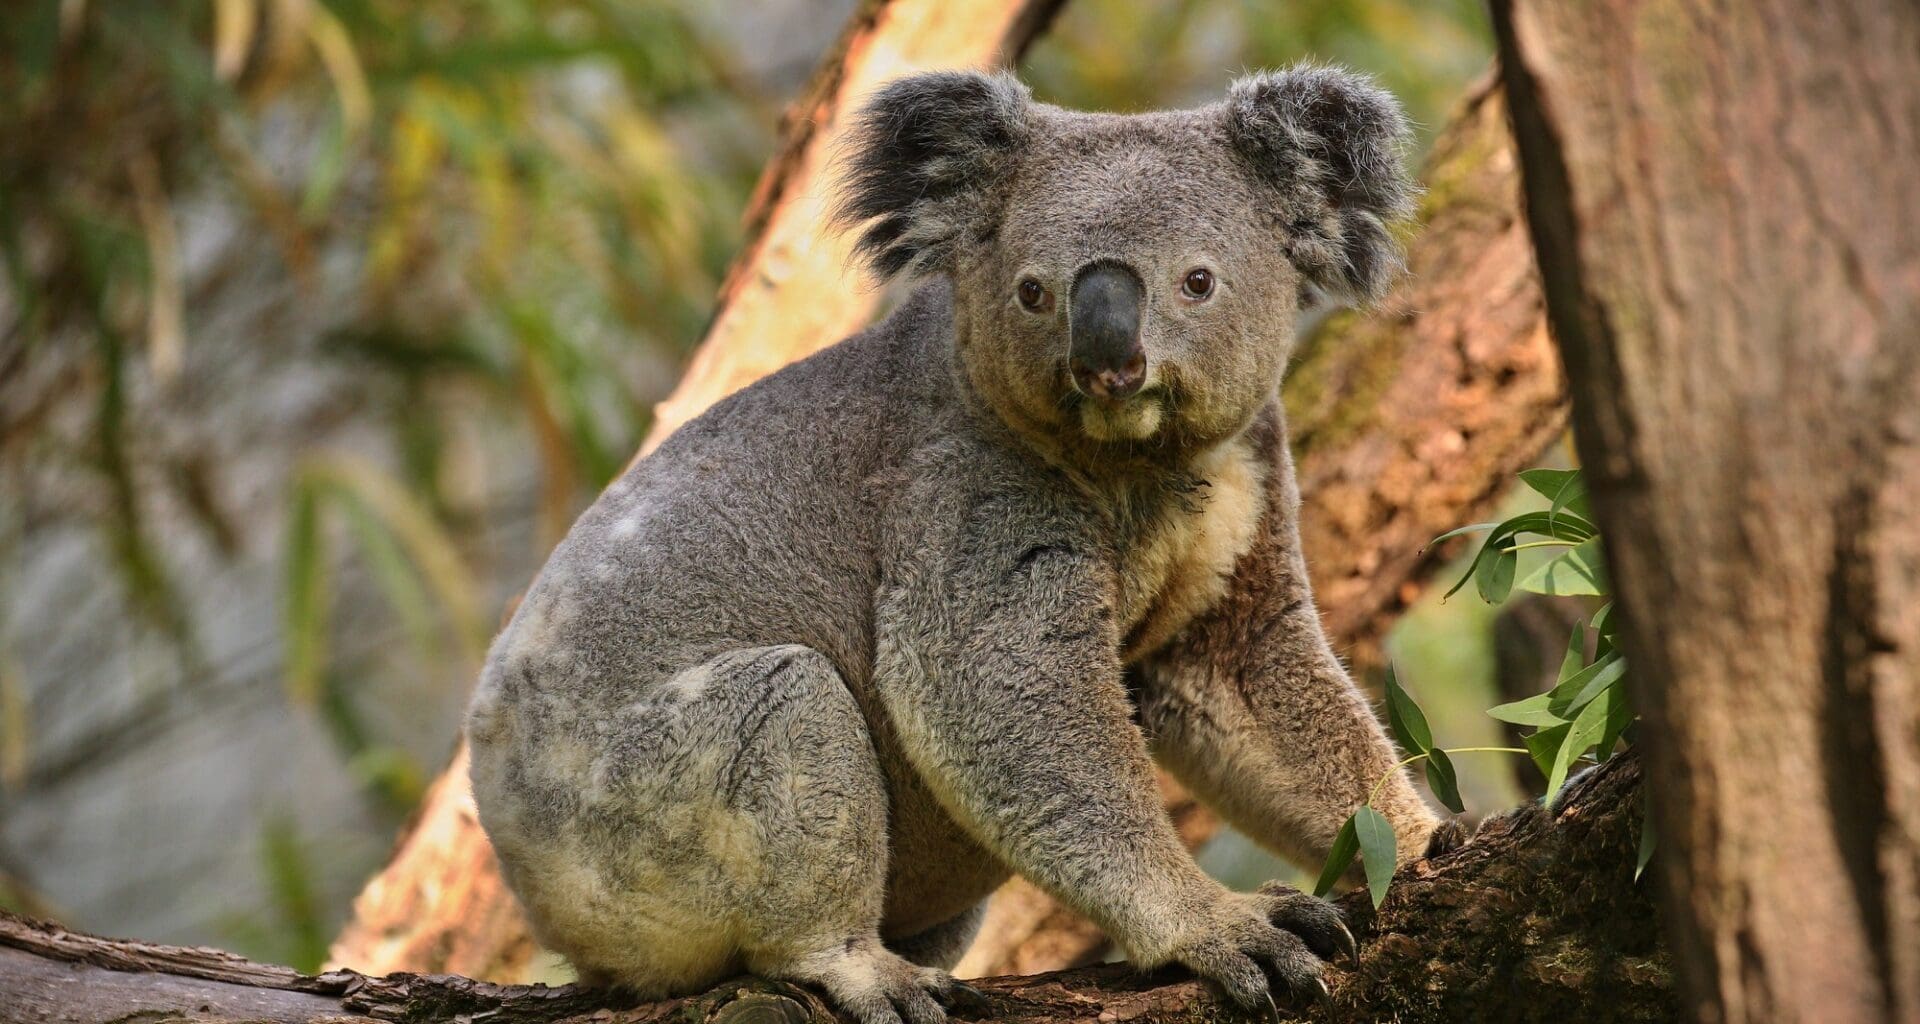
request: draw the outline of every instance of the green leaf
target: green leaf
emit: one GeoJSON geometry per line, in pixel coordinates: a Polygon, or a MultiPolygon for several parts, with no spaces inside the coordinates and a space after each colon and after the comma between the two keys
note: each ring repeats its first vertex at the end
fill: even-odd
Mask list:
{"type": "Polygon", "coordinates": [[[1497,550],[1491,557],[1479,562],[1474,575],[1476,587],[1482,598],[1489,603],[1498,604],[1505,601],[1512,589],[1517,563],[1517,553],[1509,548],[1497,550]]]}
{"type": "Polygon", "coordinates": [[[1596,646],[1596,657],[1616,649],[1617,645],[1614,617],[1614,604],[1610,601],[1595,614],[1592,621],[1593,627],[1597,635],[1596,646]]]}
{"type": "Polygon", "coordinates": [[[1595,748],[1597,759],[1604,762],[1611,756],[1625,730],[1632,724],[1636,717],[1626,696],[1625,689],[1616,690],[1615,698],[1603,732],[1595,748]]]}
{"type": "Polygon", "coordinates": [[[1462,588],[1468,580],[1475,577],[1479,568],[1491,553],[1497,552],[1499,540],[1491,537],[1482,543],[1462,575],[1443,595],[1442,600],[1450,598],[1462,588]]]}
{"type": "Polygon", "coordinates": [[[1597,536],[1597,530],[1587,519],[1564,510],[1558,513],[1537,512],[1523,513],[1496,524],[1477,524],[1446,533],[1435,539],[1434,544],[1462,533],[1491,528],[1491,532],[1460,579],[1443,595],[1443,599],[1457,593],[1469,578],[1474,578],[1489,558],[1505,553],[1512,556],[1507,542],[1520,533],[1535,533],[1578,545],[1597,536]]]}
{"type": "Polygon", "coordinates": [[[1599,539],[1594,537],[1541,565],[1518,585],[1522,590],[1550,596],[1604,596],[1607,592],[1599,539]]]}
{"type": "Polygon", "coordinates": [[[1464,804],[1459,792],[1456,772],[1444,750],[1436,748],[1429,751],[1426,766],[1426,776],[1430,789],[1443,804],[1455,813],[1464,813],[1464,804]]]}
{"type": "Polygon", "coordinates": [[[1447,540],[1470,533],[1494,529],[1501,525],[1495,521],[1471,524],[1454,529],[1437,536],[1428,543],[1429,547],[1447,540]]]}
{"type": "Polygon", "coordinates": [[[1617,690],[1610,687],[1582,709],[1556,751],[1552,767],[1548,774],[1547,802],[1551,804],[1566,780],[1575,759],[1597,743],[1606,726],[1619,695],[1617,690]]]}
{"type": "Polygon", "coordinates": [[[1424,753],[1432,749],[1432,738],[1429,725],[1422,711],[1408,693],[1399,684],[1394,666],[1390,661],[1386,668],[1385,685],[1389,726],[1395,738],[1402,748],[1412,753],[1424,753]]]}
{"type": "Polygon", "coordinates": [[[1520,472],[1519,476],[1526,485],[1552,502],[1551,511],[1569,510],[1584,517],[1590,517],[1584,481],[1580,470],[1532,469],[1520,472]]]}
{"type": "Polygon", "coordinates": [[[1564,682],[1585,667],[1584,651],[1585,643],[1585,628],[1577,622],[1572,629],[1567,650],[1556,678],[1556,683],[1564,682]]]}
{"type": "Polygon", "coordinates": [[[1597,528],[1586,518],[1567,511],[1557,513],[1533,512],[1517,515],[1501,523],[1490,537],[1510,538],[1520,533],[1532,533],[1577,544],[1598,536],[1597,528]]]}
{"type": "Polygon", "coordinates": [[[1552,693],[1544,693],[1519,701],[1502,704],[1488,710],[1487,714],[1497,720],[1523,726],[1546,727],[1566,720],[1552,711],[1552,693]]]}
{"type": "Polygon", "coordinates": [[[1351,866],[1359,850],[1354,817],[1350,816],[1337,833],[1314,891],[1316,896],[1325,897],[1351,866]]]}
{"type": "Polygon", "coordinates": [[[1551,709],[1560,718],[1570,720],[1603,692],[1614,686],[1624,675],[1626,664],[1622,656],[1616,651],[1610,651],[1588,667],[1554,688],[1548,695],[1551,709]]]}
{"type": "Polygon", "coordinates": [[[1392,826],[1378,811],[1369,806],[1362,806],[1354,815],[1352,822],[1362,856],[1362,862],[1373,904],[1376,909],[1384,902],[1397,862],[1397,842],[1392,826]]]}
{"type": "Polygon", "coordinates": [[[1571,727],[1570,722],[1562,722],[1522,737],[1522,741],[1536,765],[1543,775],[1550,775],[1559,750],[1571,727]]]}

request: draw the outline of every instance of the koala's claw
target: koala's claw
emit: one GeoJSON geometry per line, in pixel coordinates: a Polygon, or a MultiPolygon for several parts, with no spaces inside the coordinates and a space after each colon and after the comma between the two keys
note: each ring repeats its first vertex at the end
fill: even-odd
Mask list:
{"type": "Polygon", "coordinates": [[[1314,980],[1316,985],[1318,1002],[1323,1012],[1329,1015],[1336,1009],[1333,997],[1324,979],[1317,976],[1314,980]]]}
{"type": "Polygon", "coordinates": [[[1342,949],[1346,953],[1350,969],[1358,970],[1360,963],[1360,951],[1356,940],[1344,923],[1340,922],[1338,926],[1342,949]]]}
{"type": "Polygon", "coordinates": [[[1246,897],[1269,922],[1300,937],[1319,958],[1330,961],[1343,954],[1351,965],[1358,966],[1359,952],[1357,941],[1345,924],[1340,911],[1332,904],[1281,882],[1268,882],[1246,897]]]}
{"type": "Polygon", "coordinates": [[[1277,988],[1296,1003],[1321,987],[1321,964],[1303,936],[1270,921],[1265,903],[1236,900],[1228,905],[1245,909],[1229,915],[1200,939],[1175,954],[1175,958],[1197,973],[1216,982],[1230,1000],[1246,1012],[1256,1012],[1271,1001],[1277,988]]]}
{"type": "Polygon", "coordinates": [[[1462,848],[1470,842],[1477,830],[1477,826],[1468,824],[1462,817],[1453,817],[1442,820],[1431,833],[1424,855],[1429,859],[1441,856],[1462,848]]]}
{"type": "Polygon", "coordinates": [[[991,999],[986,993],[975,987],[956,979],[949,979],[948,984],[933,992],[934,998],[944,1007],[950,1010],[984,1010],[990,1007],[991,999]]]}

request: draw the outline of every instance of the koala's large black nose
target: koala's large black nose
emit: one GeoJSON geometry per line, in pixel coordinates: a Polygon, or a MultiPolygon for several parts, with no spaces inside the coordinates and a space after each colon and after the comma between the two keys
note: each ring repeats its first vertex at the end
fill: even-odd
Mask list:
{"type": "Polygon", "coordinates": [[[1069,367],[1078,390],[1104,400],[1119,401],[1136,393],[1145,382],[1147,367],[1140,331],[1143,285],[1132,269],[1112,262],[1096,262],[1080,270],[1070,290],[1070,338],[1069,367]]]}

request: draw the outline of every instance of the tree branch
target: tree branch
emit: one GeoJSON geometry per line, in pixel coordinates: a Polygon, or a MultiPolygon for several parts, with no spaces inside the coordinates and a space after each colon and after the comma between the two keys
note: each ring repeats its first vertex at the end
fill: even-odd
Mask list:
{"type": "MultiPolygon", "coordinates": [[[[1677,1010],[1650,900],[1632,877],[1641,819],[1640,764],[1628,752],[1570,782],[1557,809],[1529,805],[1487,822],[1469,846],[1439,859],[1407,865],[1378,913],[1359,890],[1340,900],[1362,945],[1358,963],[1328,965],[1333,1007],[1296,1007],[1296,1020],[1435,1022],[1468,1020],[1633,1022],[1670,1020],[1677,1010]]],[[[189,1020],[203,1024],[391,1022],[410,1024],[638,1024],[670,1020],[781,1024],[839,1021],[817,993],[745,977],[688,999],[645,1004],[581,986],[502,986],[459,977],[400,974],[374,978],[343,969],[312,977],[216,951],[103,940],[0,913],[0,1024],[104,1024],[132,1020],[189,1020]]],[[[1272,1020],[1265,1009],[1249,1017],[1222,1003],[1212,989],[1174,969],[1148,973],[1115,964],[1041,975],[984,980],[985,1005],[956,1009],[954,1018],[1034,1024],[1272,1020]]]]}

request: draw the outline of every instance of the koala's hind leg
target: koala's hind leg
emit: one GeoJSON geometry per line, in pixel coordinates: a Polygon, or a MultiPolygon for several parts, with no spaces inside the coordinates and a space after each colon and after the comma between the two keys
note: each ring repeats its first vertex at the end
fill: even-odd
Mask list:
{"type": "MultiPolygon", "coordinates": [[[[701,850],[699,862],[677,876],[688,900],[729,921],[739,964],[756,974],[819,986],[838,1005],[867,1024],[937,1024],[945,1017],[934,997],[947,995],[953,983],[946,973],[917,966],[884,948],[879,938],[888,854],[886,789],[865,719],[830,659],[805,646],[786,645],[727,652],[661,685],[658,705],[636,727],[637,792],[653,794],[639,814],[673,816],[701,806],[700,820],[662,839],[701,850]],[[649,738],[647,731],[664,720],[668,732],[649,738]]],[[[685,946],[692,936],[683,933],[652,936],[636,962],[685,946]]],[[[641,920],[663,920],[646,912],[655,893],[634,901],[641,920]]]]}

